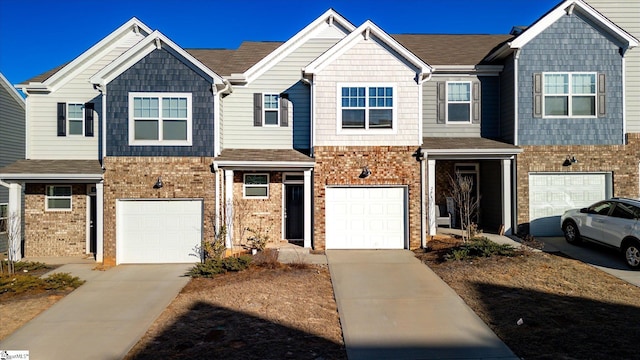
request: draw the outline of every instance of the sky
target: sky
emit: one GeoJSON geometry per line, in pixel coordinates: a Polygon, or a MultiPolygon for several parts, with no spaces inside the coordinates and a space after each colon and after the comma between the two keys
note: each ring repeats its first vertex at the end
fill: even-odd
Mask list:
{"type": "Polygon", "coordinates": [[[333,8],[356,26],[369,19],[390,34],[413,33],[448,34],[508,34],[513,25],[529,25],[555,6],[560,0],[368,0],[261,0],[7,0],[0,0],[0,72],[13,84],[17,84],[72,60],[133,17],[136,17],[153,30],[158,30],[183,48],[214,48],[237,49],[242,41],[286,41],[328,9],[333,8]]]}

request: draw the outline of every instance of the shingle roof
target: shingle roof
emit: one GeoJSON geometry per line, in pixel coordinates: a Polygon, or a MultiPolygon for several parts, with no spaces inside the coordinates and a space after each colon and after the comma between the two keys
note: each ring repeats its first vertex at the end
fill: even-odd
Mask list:
{"type": "Polygon", "coordinates": [[[0,169],[0,178],[2,174],[74,174],[97,175],[101,175],[103,171],[99,161],[95,160],[27,160],[23,159],[15,162],[0,169]]]}
{"type": "Polygon", "coordinates": [[[498,141],[485,138],[471,137],[425,137],[423,140],[423,144],[421,147],[427,151],[432,150],[467,149],[472,150],[488,150],[486,149],[507,150],[512,149],[516,152],[520,152],[520,148],[514,145],[498,141]]]}
{"type": "Polygon", "coordinates": [[[43,82],[60,70],[65,66],[69,63],[68,62],[54,68],[25,81],[24,81],[19,84],[27,84],[32,82],[36,83],[40,83],[43,82]]]}
{"type": "Polygon", "coordinates": [[[222,76],[227,76],[233,73],[242,73],[258,62],[284,43],[281,42],[258,42],[244,41],[237,50],[205,49],[185,49],[194,57],[217,73],[222,76]]]}
{"type": "Polygon", "coordinates": [[[306,163],[315,161],[314,159],[294,149],[225,149],[221,151],[220,156],[215,159],[216,162],[223,161],[245,161],[266,162],[264,161],[273,162],[304,162],[306,163]]]}
{"type": "Polygon", "coordinates": [[[484,58],[488,55],[496,48],[513,37],[512,35],[458,35],[436,34],[398,34],[392,36],[397,41],[424,61],[431,65],[473,65],[482,64],[484,58]]]}

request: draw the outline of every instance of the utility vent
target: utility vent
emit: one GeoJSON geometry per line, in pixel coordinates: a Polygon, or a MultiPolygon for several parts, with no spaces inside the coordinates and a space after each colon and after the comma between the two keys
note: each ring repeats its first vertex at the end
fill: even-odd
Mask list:
{"type": "Polygon", "coordinates": [[[510,32],[510,35],[518,36],[524,32],[528,27],[526,26],[513,26],[510,32]]]}

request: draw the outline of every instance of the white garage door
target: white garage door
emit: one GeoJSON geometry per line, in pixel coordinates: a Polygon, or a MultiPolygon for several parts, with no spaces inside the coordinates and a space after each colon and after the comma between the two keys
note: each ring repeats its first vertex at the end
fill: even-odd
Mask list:
{"type": "Polygon", "coordinates": [[[326,224],[326,249],[401,249],[405,248],[406,221],[405,188],[397,187],[376,187],[372,188],[356,187],[349,188],[326,188],[325,220],[326,224]]]}
{"type": "Polygon", "coordinates": [[[585,207],[595,202],[611,197],[611,173],[537,173],[529,175],[529,195],[530,233],[535,236],[561,236],[560,217],[566,210],[585,207]]]}
{"type": "Polygon", "coordinates": [[[193,263],[199,261],[195,248],[200,245],[202,237],[202,200],[196,200],[118,200],[117,205],[117,247],[116,251],[118,263],[193,263]]]}

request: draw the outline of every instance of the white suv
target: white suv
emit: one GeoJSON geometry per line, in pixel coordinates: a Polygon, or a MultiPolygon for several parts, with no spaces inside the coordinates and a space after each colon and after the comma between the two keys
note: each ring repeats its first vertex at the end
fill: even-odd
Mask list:
{"type": "Polygon", "coordinates": [[[569,210],[561,216],[561,225],[567,242],[574,244],[584,239],[602,244],[620,250],[628,266],[634,269],[640,268],[640,200],[620,198],[612,198],[608,200],[598,202],[586,208],[569,210]]]}

